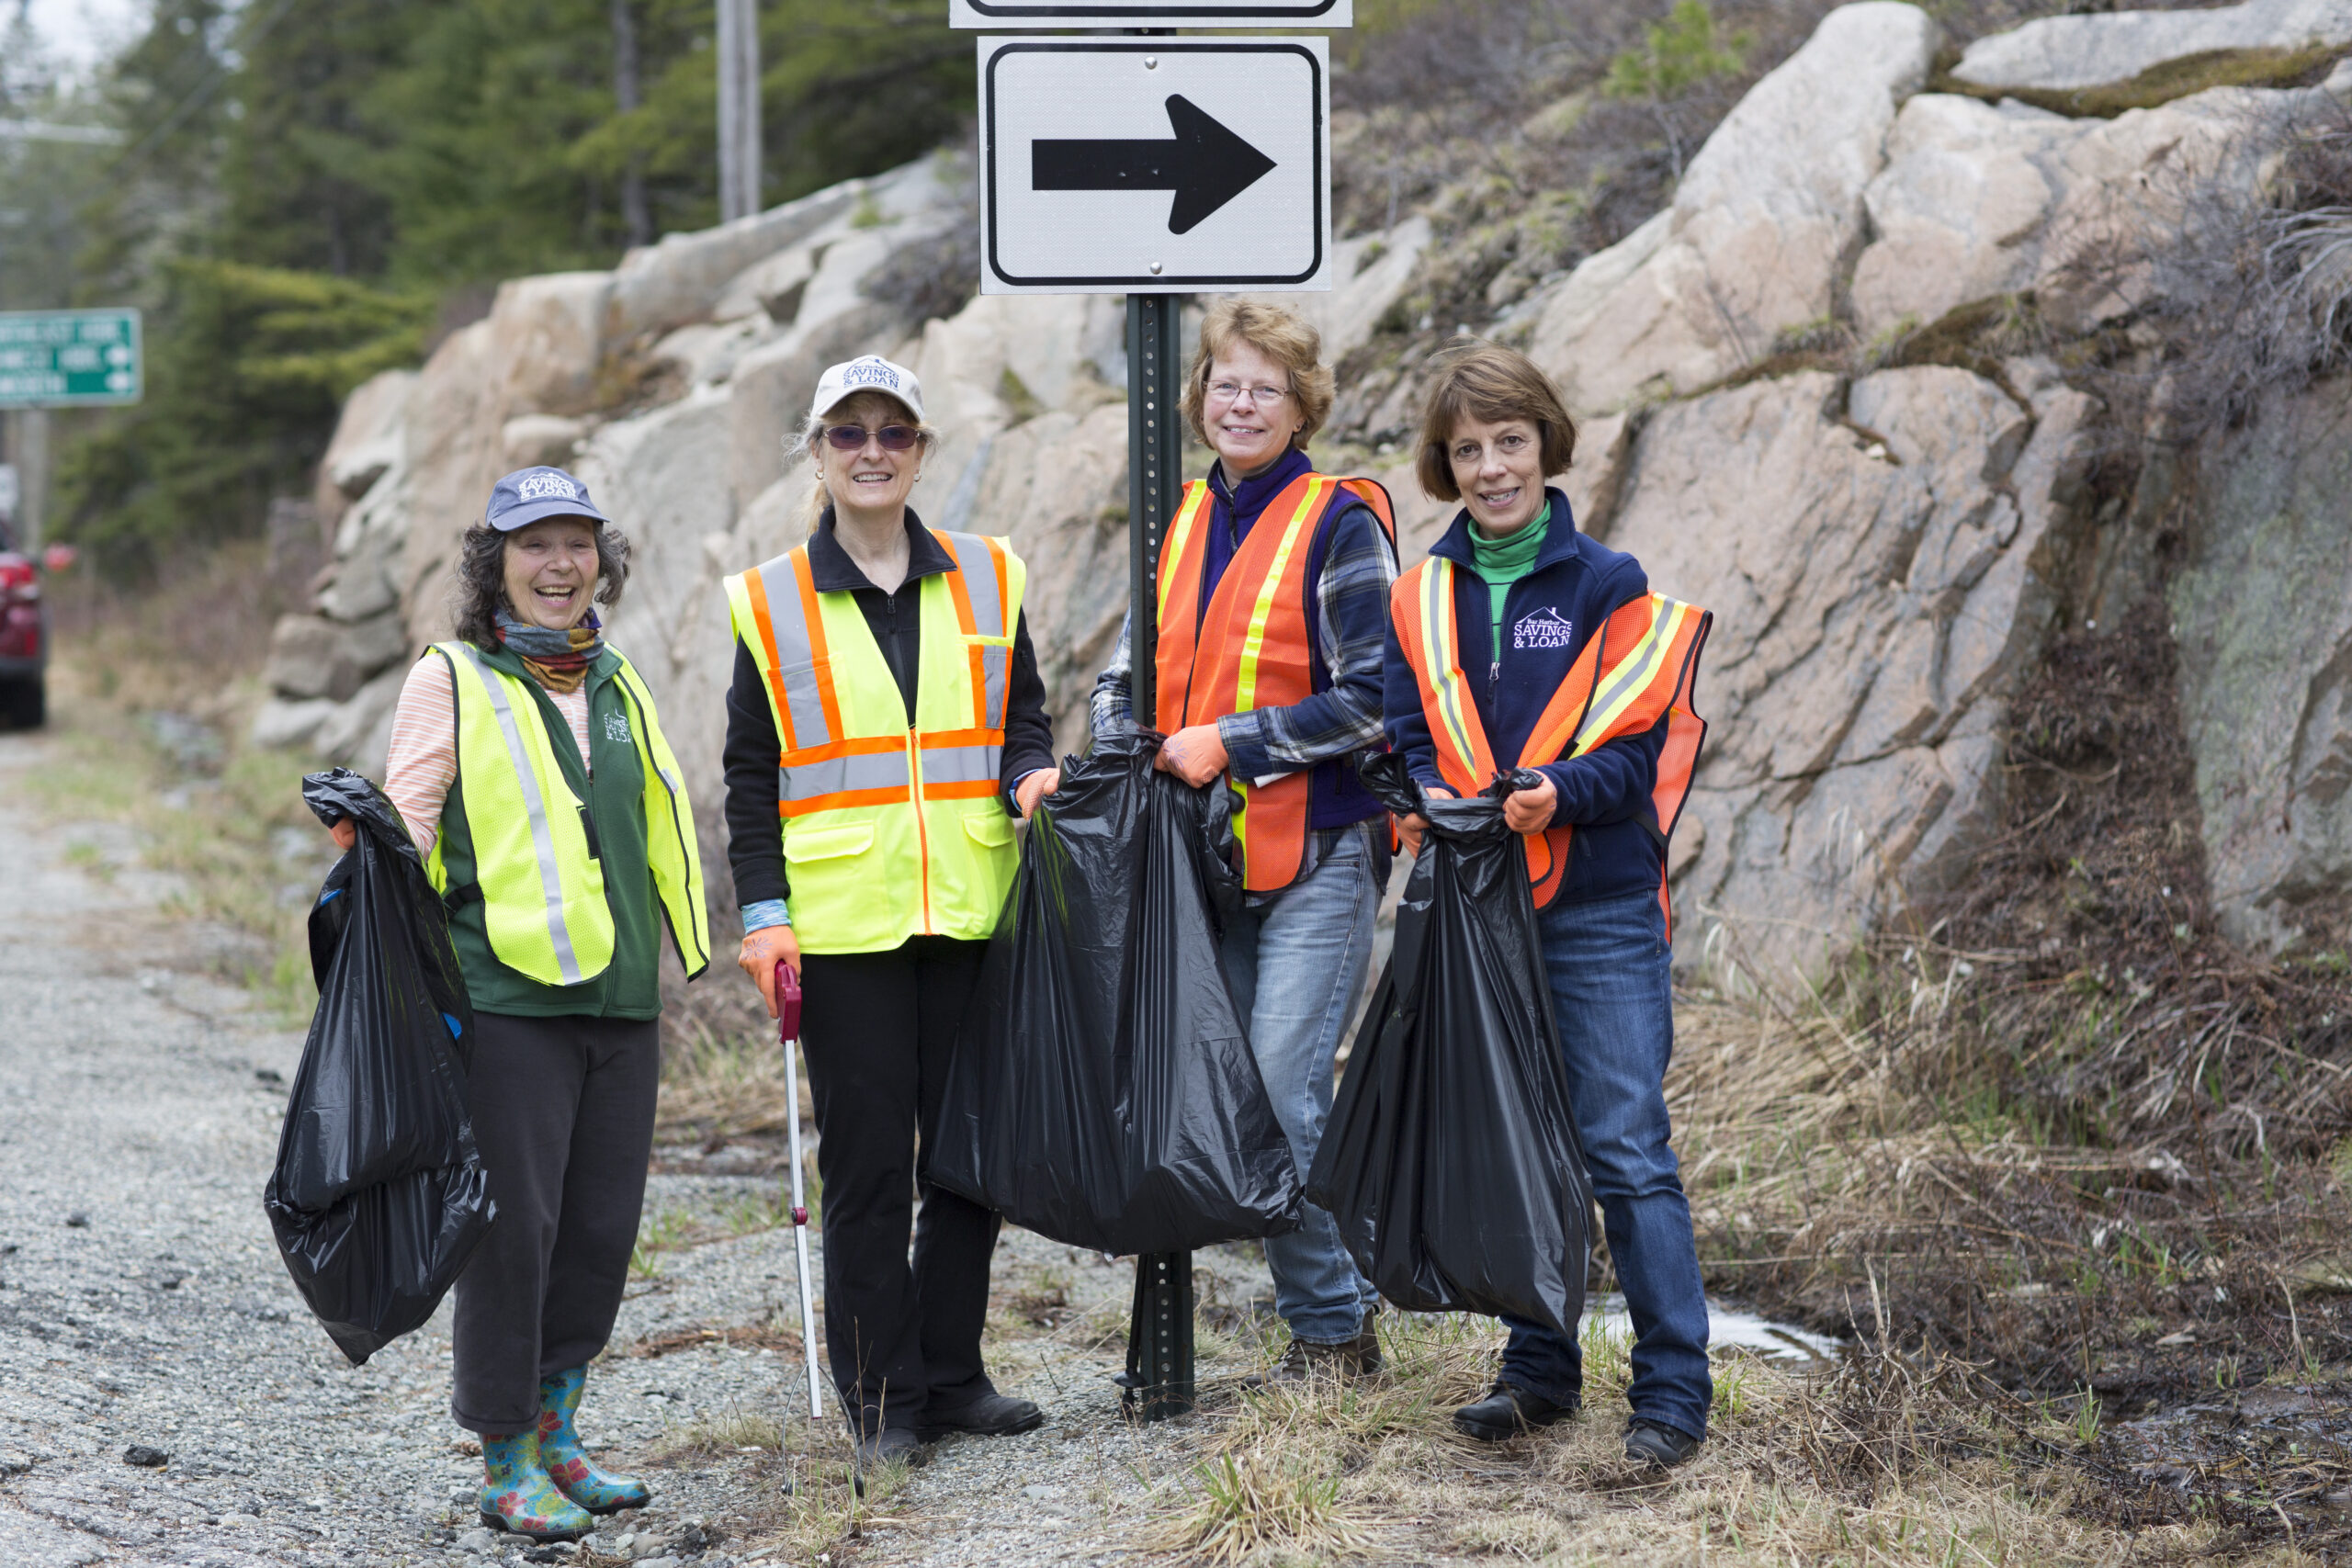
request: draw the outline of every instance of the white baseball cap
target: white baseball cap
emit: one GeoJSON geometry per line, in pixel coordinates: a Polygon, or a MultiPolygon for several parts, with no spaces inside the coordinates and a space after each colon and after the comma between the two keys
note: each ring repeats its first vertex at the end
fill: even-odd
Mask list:
{"type": "Polygon", "coordinates": [[[924,418],[919,381],[910,371],[879,355],[870,355],[828,367],[820,378],[810,408],[810,420],[822,420],[843,400],[856,393],[868,390],[885,392],[905,404],[919,423],[924,418]]]}

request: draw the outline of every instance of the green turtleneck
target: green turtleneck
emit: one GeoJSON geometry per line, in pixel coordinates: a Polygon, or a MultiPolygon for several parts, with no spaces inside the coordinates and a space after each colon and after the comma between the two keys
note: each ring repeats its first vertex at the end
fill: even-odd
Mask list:
{"type": "Polygon", "coordinates": [[[1510,586],[1531,570],[1547,531],[1549,508],[1510,535],[1498,539],[1487,537],[1474,522],[1470,529],[1474,570],[1489,585],[1493,662],[1499,664],[1507,594],[1510,586]]]}

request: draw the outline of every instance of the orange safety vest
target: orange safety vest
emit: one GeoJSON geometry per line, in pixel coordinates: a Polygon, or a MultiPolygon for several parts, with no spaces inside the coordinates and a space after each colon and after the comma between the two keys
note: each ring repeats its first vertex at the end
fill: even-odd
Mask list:
{"type": "MultiPolygon", "coordinates": [[[[1313,694],[1306,607],[1308,563],[1317,529],[1333,507],[1367,503],[1393,543],[1395,529],[1390,498],[1376,481],[1309,472],[1296,478],[1269,502],[1233,556],[1204,611],[1198,608],[1206,557],[1211,491],[1204,480],[1190,482],[1164,542],[1159,568],[1155,719],[1163,734],[1252,709],[1295,705],[1313,694]]],[[[1229,778],[1237,800],[1231,817],[1247,890],[1266,893],[1286,887],[1296,876],[1303,859],[1309,812],[1310,771],[1299,769],[1264,784],[1229,778]]]]}
{"type": "MultiPolygon", "coordinates": [[[[1616,609],[1586,644],[1529,735],[1516,765],[1527,768],[1584,754],[1615,738],[1646,732],[1666,717],[1668,730],[1645,820],[1664,848],[1680,814],[1707,727],[1692,707],[1701,653],[1712,626],[1712,612],[1653,592],[1616,609]]],[[[1418,683],[1441,777],[1464,797],[1485,788],[1498,771],[1462,666],[1454,612],[1453,561],[1432,556],[1400,575],[1392,591],[1392,619],[1418,683]]],[[[1564,881],[1573,829],[1561,825],[1523,838],[1536,907],[1548,905],[1564,881]]],[[[1671,931],[1670,903],[1662,873],[1659,897],[1671,931]]]]}

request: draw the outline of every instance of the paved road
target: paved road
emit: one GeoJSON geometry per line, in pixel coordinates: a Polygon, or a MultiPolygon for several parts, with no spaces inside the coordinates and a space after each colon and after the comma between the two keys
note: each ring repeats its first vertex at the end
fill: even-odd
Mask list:
{"type": "MultiPolygon", "coordinates": [[[[136,842],[119,827],[39,822],[27,807],[25,781],[54,744],[38,736],[0,735],[0,1562],[17,1567],[107,1562],[232,1565],[481,1561],[459,1546],[480,1467],[447,1418],[447,1315],[354,1370],[309,1317],[278,1260],[259,1201],[303,1036],[257,1014],[243,991],[199,976],[191,928],[159,913],[157,880],[136,865],[136,842]],[[133,1444],[168,1454],[160,1469],[125,1462],[133,1444]]],[[[784,1379],[775,1358],[724,1348],[618,1363],[592,1393],[595,1424],[626,1450],[725,1401],[771,1407],[784,1379]]],[[[773,1234],[703,1249],[628,1307],[621,1343],[685,1322],[758,1320],[782,1304],[792,1279],[773,1234]]],[[[725,1476],[672,1476],[673,1506],[653,1510],[656,1529],[680,1529],[684,1506],[719,1506],[725,1476]]],[[[691,1204],[713,1182],[662,1178],[662,1201],[691,1204]]]]}
{"type": "MultiPolygon", "coordinates": [[[[127,829],[38,819],[25,787],[56,741],[0,733],[0,1568],[112,1563],[205,1565],[473,1564],[516,1558],[516,1543],[468,1538],[480,1465],[447,1416],[447,1315],[352,1369],[309,1316],[279,1262],[260,1202],[303,1034],[260,1014],[243,991],[203,977],[202,931],[162,913],[161,886],[127,829]],[[169,1456],[159,1469],[125,1461],[134,1444],[169,1456]]],[[[1120,1350],[1033,1329],[1014,1303],[1046,1290],[1120,1321],[1129,1271],[1015,1231],[998,1253],[993,1355],[1001,1386],[1041,1399],[1054,1419],[1024,1438],[944,1446],[863,1544],[865,1561],[942,1564],[1096,1561],[1125,1543],[1147,1474],[1186,1462],[1178,1433],[1125,1427],[1107,1382],[1120,1350]]],[[[785,1543],[778,1457],[711,1450],[661,1461],[662,1438],[740,1414],[772,1416],[797,1395],[794,1347],[757,1348],[797,1319],[789,1230],[765,1230],[660,1254],[660,1277],[633,1285],[609,1355],[593,1369],[582,1428],[629,1466],[654,1463],[657,1506],[626,1523],[639,1558],[712,1539],[697,1568],[725,1568],[785,1543]],[[708,1328],[713,1341],[648,1356],[708,1328]]],[[[771,1178],[672,1175],[652,1179],[649,1212],[721,1217],[770,1192],[771,1178]]],[[[1267,1291],[1262,1265],[1237,1247],[1200,1256],[1236,1302],[1267,1291]]],[[[599,1562],[615,1561],[618,1528],[592,1540],[599,1562]]],[[[788,1423],[786,1449],[806,1450],[810,1428],[788,1423]]],[[[819,1444],[837,1444],[830,1402],[819,1444]]]]}

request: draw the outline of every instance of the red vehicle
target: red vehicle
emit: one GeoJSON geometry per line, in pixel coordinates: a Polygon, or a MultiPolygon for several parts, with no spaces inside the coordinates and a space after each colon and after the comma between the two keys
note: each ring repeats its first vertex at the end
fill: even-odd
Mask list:
{"type": "Polygon", "coordinates": [[[16,728],[38,728],[45,719],[45,668],[49,642],[47,615],[36,563],[16,549],[6,525],[0,525],[0,719],[16,728]]]}

